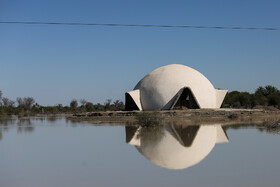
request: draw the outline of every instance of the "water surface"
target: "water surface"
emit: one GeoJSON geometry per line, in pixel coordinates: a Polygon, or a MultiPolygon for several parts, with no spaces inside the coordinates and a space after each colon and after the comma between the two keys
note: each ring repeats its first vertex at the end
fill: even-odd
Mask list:
{"type": "Polygon", "coordinates": [[[19,119],[0,120],[0,187],[35,186],[101,186],[280,186],[280,180],[279,176],[280,170],[280,151],[279,147],[280,136],[277,132],[269,133],[252,125],[237,129],[219,124],[208,126],[177,126],[167,125],[160,127],[146,128],[104,125],[106,126],[83,123],[73,123],[62,118],[23,118],[19,119]]]}

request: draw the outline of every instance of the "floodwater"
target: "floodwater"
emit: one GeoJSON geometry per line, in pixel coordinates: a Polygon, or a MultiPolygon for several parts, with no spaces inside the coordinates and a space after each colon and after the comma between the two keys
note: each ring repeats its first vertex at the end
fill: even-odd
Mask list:
{"type": "Polygon", "coordinates": [[[63,118],[23,118],[19,119],[0,120],[0,187],[34,187],[91,186],[199,186],[280,186],[280,133],[276,131],[271,132],[258,128],[254,125],[246,126],[224,126],[217,124],[202,126],[177,126],[169,125],[147,128],[103,125],[103,126],[85,123],[74,123],[63,118]]]}

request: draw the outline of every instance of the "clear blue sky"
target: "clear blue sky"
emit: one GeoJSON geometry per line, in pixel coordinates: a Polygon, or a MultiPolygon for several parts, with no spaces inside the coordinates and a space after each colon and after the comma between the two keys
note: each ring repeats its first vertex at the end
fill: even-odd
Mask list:
{"type": "MultiPolygon", "coordinates": [[[[14,25],[0,24],[0,89],[4,94],[3,96],[14,100],[18,97],[32,96],[40,105],[68,104],[74,98],[103,103],[107,98],[124,100],[124,93],[131,90],[144,75],[161,66],[174,63],[187,65],[203,73],[213,84],[217,88],[252,92],[259,86],[270,84],[280,88],[280,31],[234,30],[158,28],[99,27],[47,25],[14,25]]],[[[218,0],[160,1],[150,0],[103,1],[81,0],[0,0],[0,21],[28,21],[61,22],[110,23],[135,24],[197,25],[212,26],[274,27],[279,28],[280,0],[250,0],[236,0],[232,1],[218,0]]]]}

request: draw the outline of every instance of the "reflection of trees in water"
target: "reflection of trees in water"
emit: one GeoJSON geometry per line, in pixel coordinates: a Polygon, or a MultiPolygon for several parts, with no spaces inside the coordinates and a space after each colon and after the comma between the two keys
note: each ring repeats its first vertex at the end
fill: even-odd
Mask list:
{"type": "Polygon", "coordinates": [[[269,124],[265,127],[267,127],[266,130],[267,132],[272,134],[276,134],[280,135],[280,121],[276,121],[276,122],[269,124]]]}
{"type": "Polygon", "coordinates": [[[4,139],[3,138],[3,132],[8,130],[11,125],[15,124],[17,119],[5,118],[0,118],[0,140],[4,139]]]}
{"type": "Polygon", "coordinates": [[[46,119],[49,123],[53,123],[57,121],[58,119],[62,119],[57,117],[51,116],[51,117],[47,117],[46,119]]]}
{"type": "Polygon", "coordinates": [[[8,117],[6,118],[0,118],[0,140],[4,138],[3,137],[4,132],[10,129],[15,127],[17,128],[17,132],[20,133],[26,132],[29,133],[34,131],[35,127],[33,124],[35,122],[36,125],[36,121],[42,124],[43,124],[44,121],[47,121],[48,124],[53,123],[57,120],[64,118],[62,117],[12,117],[8,117]]]}
{"type": "Polygon", "coordinates": [[[271,134],[280,135],[280,128],[269,128],[265,130],[267,131],[265,132],[267,132],[271,134]]]}
{"type": "Polygon", "coordinates": [[[5,118],[0,118],[0,126],[7,126],[15,123],[17,119],[5,118]]]}
{"type": "MultiPolygon", "coordinates": [[[[102,126],[106,124],[101,123],[91,122],[90,120],[88,121],[78,120],[74,120],[65,118],[65,122],[66,124],[71,126],[72,127],[78,127],[87,125],[102,126]]],[[[113,126],[115,124],[111,123],[107,123],[113,126]]]]}
{"type": "Polygon", "coordinates": [[[30,118],[19,118],[17,122],[18,127],[19,126],[28,125],[28,126],[32,125],[31,120],[30,118]]]}
{"type": "Polygon", "coordinates": [[[145,144],[145,143],[154,142],[159,142],[164,135],[164,126],[152,126],[150,127],[142,127],[138,135],[137,134],[137,138],[140,138],[142,143],[145,144]]]}
{"type": "MultiPolygon", "coordinates": [[[[9,130],[11,127],[12,126],[17,125],[19,121],[19,119],[15,118],[0,118],[0,140],[4,139],[3,138],[3,134],[4,132],[9,130]]],[[[30,131],[30,129],[26,130],[29,131],[30,131]]]]}
{"type": "Polygon", "coordinates": [[[17,123],[18,127],[17,131],[18,133],[25,132],[33,132],[34,130],[34,126],[33,126],[30,118],[19,118],[17,123]]]}
{"type": "Polygon", "coordinates": [[[223,127],[228,130],[228,129],[232,129],[236,130],[241,129],[256,129],[260,132],[265,132],[271,134],[276,134],[280,135],[280,121],[277,121],[273,122],[266,122],[262,124],[239,124],[227,125],[223,127]]]}
{"type": "Polygon", "coordinates": [[[31,117],[30,119],[33,121],[38,121],[42,122],[46,121],[46,117],[31,117]]]}
{"type": "Polygon", "coordinates": [[[3,118],[5,119],[0,119],[1,132],[1,136],[2,138],[2,134],[3,130],[7,130],[13,125],[17,125],[17,130],[19,133],[24,132],[30,132],[34,131],[34,126],[33,126],[30,118],[19,118],[15,119],[7,118],[3,118]]]}

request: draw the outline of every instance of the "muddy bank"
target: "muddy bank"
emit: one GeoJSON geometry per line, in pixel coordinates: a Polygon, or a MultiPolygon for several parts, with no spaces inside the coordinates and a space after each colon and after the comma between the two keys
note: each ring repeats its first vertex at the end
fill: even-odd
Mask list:
{"type": "Polygon", "coordinates": [[[238,123],[242,123],[246,124],[250,123],[261,124],[265,124],[273,122],[280,120],[280,110],[272,111],[257,109],[194,109],[192,110],[179,110],[157,111],[147,111],[143,112],[137,111],[117,111],[82,113],[73,114],[72,116],[67,117],[68,120],[75,121],[86,121],[91,123],[100,124],[106,124],[110,123],[119,124],[133,125],[138,123],[137,116],[138,115],[146,114],[152,116],[154,115],[164,123],[168,124],[189,125],[209,124],[218,123],[229,124],[238,123]]]}

